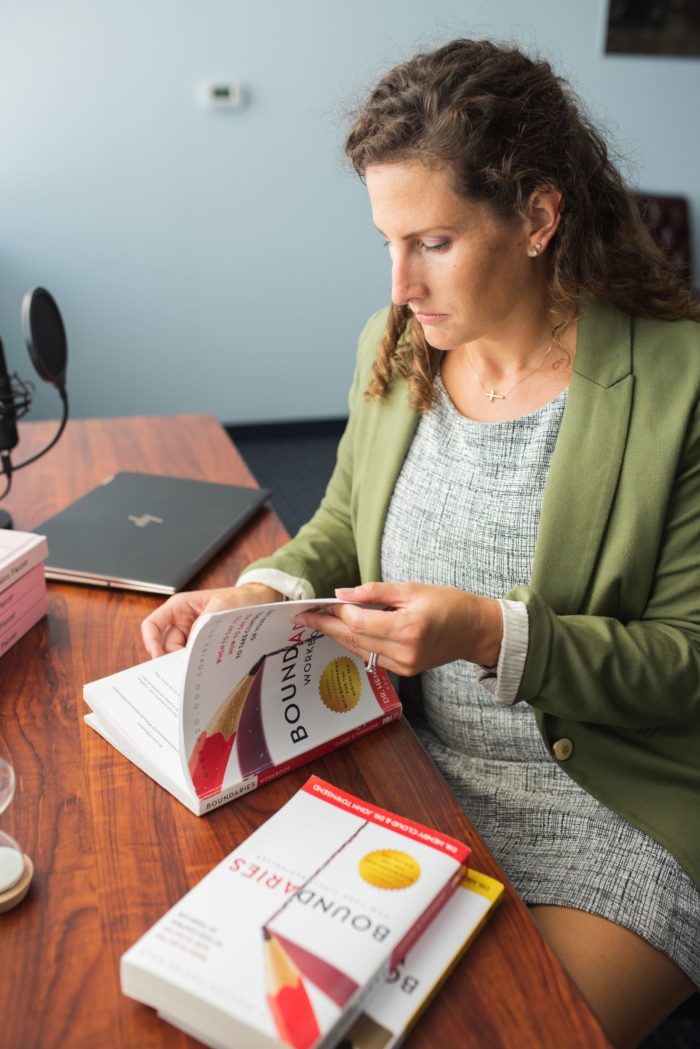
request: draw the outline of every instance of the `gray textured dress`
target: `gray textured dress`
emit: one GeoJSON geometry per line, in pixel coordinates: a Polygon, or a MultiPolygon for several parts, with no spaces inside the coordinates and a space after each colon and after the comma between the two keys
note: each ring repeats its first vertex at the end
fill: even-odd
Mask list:
{"type": "MultiPolygon", "coordinates": [[[[700,894],[687,874],[665,848],[600,804],[577,785],[550,757],[528,705],[501,706],[477,680],[474,665],[459,661],[422,674],[422,709],[416,726],[423,742],[471,819],[525,902],[566,906],[597,914],[631,930],[668,955],[700,986],[700,894]]],[[[395,488],[384,527],[381,556],[383,578],[388,581],[410,580],[457,587],[500,599],[516,584],[529,582],[544,487],[566,400],[566,391],[539,410],[513,421],[479,423],[459,415],[438,377],[438,404],[422,417],[395,488]]]]}

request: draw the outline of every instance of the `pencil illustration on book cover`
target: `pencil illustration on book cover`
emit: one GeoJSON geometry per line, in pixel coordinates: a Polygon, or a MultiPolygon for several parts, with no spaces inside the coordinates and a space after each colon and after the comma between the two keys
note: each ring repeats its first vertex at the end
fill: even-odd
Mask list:
{"type": "Polygon", "coordinates": [[[268,657],[288,650],[284,648],[261,656],[244,677],[239,680],[209,723],[199,734],[189,756],[188,765],[196,793],[200,798],[220,791],[234,744],[240,733],[246,744],[237,746],[242,775],[266,769],[273,764],[266,742],[262,721],[261,704],[261,686],[265,663],[268,657]]]}
{"type": "Polygon", "coordinates": [[[264,961],[266,992],[267,1001],[280,1037],[287,1044],[297,1049],[307,1049],[320,1037],[320,1030],[315,1013],[299,971],[285,950],[279,939],[271,934],[267,929],[263,929],[264,961]]]}

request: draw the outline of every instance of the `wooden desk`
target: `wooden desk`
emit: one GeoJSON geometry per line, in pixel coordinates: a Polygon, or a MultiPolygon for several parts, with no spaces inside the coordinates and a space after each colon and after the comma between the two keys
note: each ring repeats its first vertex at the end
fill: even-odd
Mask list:
{"type": "MultiPolygon", "coordinates": [[[[405,722],[394,724],[202,818],[197,818],[83,724],[82,683],[144,659],[138,625],[159,599],[149,596],[49,583],[49,616],[0,660],[0,752],[14,765],[18,782],[15,800],[0,820],[35,862],[35,880],[28,896],[18,908],[0,917],[0,1043],[3,1049],[193,1047],[197,1044],[119,992],[118,964],[121,953],[175,901],[294,792],[312,770],[352,792],[470,842],[475,868],[503,877],[405,722]]],[[[525,909],[509,887],[502,905],[407,1042],[412,1049],[496,1049],[514,1047],[601,1049],[608,1045],[596,1021],[535,928],[525,909]]],[[[55,450],[15,476],[11,497],[4,502],[19,529],[30,529],[118,469],[144,470],[233,483],[255,482],[218,423],[204,416],[72,421],[55,450]]],[[[280,544],[286,534],[273,512],[267,509],[192,584],[200,587],[231,583],[248,561],[280,544]]],[[[54,423],[35,423],[22,425],[18,460],[39,448],[53,432],[54,423]]]]}

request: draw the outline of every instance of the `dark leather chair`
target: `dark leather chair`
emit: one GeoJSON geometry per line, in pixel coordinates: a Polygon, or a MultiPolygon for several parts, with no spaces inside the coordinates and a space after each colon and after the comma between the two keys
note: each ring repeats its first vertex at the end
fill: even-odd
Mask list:
{"type": "Polygon", "coordinates": [[[654,240],[670,258],[684,281],[689,285],[693,285],[693,275],[689,207],[685,197],[664,196],[638,191],[633,196],[639,208],[644,223],[654,240]]]}

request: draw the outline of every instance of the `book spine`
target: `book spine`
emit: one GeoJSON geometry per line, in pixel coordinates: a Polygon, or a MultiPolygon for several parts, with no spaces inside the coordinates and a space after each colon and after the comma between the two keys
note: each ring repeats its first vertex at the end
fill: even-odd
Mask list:
{"type": "Polygon", "coordinates": [[[392,954],[389,969],[394,968],[411,948],[459,887],[465,873],[464,869],[460,868],[433,899],[395,948],[392,954]]]}
{"type": "Polygon", "coordinates": [[[12,629],[0,638],[0,657],[2,656],[48,612],[48,603],[45,593],[40,600],[35,604],[31,606],[29,610],[15,622],[12,629]]]}
{"type": "Polygon", "coordinates": [[[48,547],[45,537],[33,537],[29,549],[20,550],[15,556],[4,561],[0,567],[0,593],[1,593],[32,569],[46,559],[48,555],[48,547]]]}
{"type": "Polygon", "coordinates": [[[0,640],[6,631],[10,629],[13,623],[23,615],[30,607],[38,602],[46,593],[46,586],[42,566],[37,566],[0,595],[0,640]]]}
{"type": "Polygon", "coordinates": [[[215,797],[200,799],[194,793],[190,794],[193,804],[189,806],[196,815],[204,815],[225,804],[256,789],[260,784],[258,777],[253,776],[236,784],[222,794],[215,797]]]}
{"type": "Polygon", "coordinates": [[[377,668],[373,672],[365,671],[371,688],[376,700],[385,713],[389,713],[392,709],[400,708],[400,701],[392,685],[388,672],[381,668],[377,668]]]}

